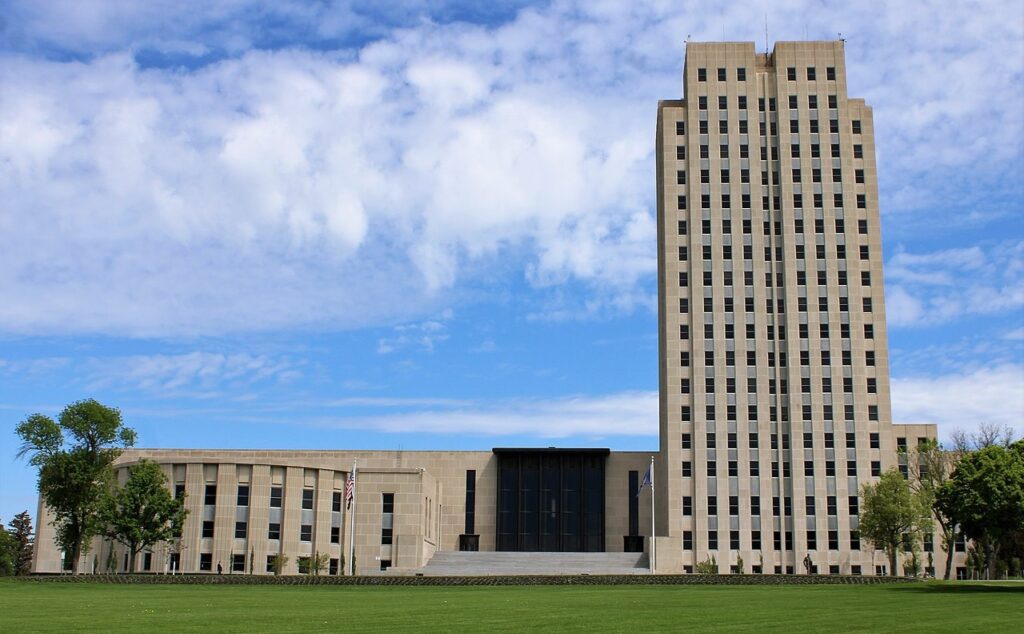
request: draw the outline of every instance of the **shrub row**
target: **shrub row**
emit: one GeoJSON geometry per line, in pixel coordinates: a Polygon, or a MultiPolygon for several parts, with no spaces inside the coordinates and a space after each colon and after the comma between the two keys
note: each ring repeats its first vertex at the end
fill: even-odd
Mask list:
{"type": "Polygon", "coordinates": [[[554,575],[429,577],[425,576],[330,576],[292,575],[288,576],[187,574],[176,575],[106,574],[100,575],[36,575],[28,578],[33,581],[48,582],[131,584],[258,585],[327,585],[350,586],[506,586],[529,585],[800,585],[881,584],[915,582],[917,579],[867,576],[830,575],[554,575]]]}

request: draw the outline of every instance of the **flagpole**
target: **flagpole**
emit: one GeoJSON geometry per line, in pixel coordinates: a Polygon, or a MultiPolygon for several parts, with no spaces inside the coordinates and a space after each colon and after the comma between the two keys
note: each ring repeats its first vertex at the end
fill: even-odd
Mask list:
{"type": "Polygon", "coordinates": [[[654,463],[654,458],[652,455],[650,468],[651,478],[651,547],[650,570],[650,574],[655,574],[656,544],[655,537],[655,486],[654,463]]]}
{"type": "Polygon", "coordinates": [[[354,560],[355,542],[354,538],[356,502],[355,485],[355,480],[357,469],[357,463],[354,458],[352,471],[349,477],[352,485],[351,496],[351,503],[348,512],[350,513],[349,520],[349,539],[350,543],[348,565],[348,575],[351,576],[354,574],[354,560]]]}

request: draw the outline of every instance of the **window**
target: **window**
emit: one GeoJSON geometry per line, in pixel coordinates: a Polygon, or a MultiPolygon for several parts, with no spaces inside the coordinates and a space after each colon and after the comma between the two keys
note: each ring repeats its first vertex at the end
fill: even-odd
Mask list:
{"type": "MultiPolygon", "coordinates": [[[[756,551],[761,549],[761,533],[759,530],[751,531],[751,543],[752,549],[756,551]]],[[[759,571],[756,569],[760,566],[755,566],[755,573],[759,571]]]]}
{"type": "Polygon", "coordinates": [[[690,433],[682,433],[682,449],[692,449],[692,437],[690,433]]]}
{"type": "Polygon", "coordinates": [[[687,478],[692,477],[692,463],[689,461],[684,461],[682,464],[682,477],[687,478]]]}
{"type": "Polygon", "coordinates": [[[707,110],[707,96],[698,96],[698,110],[707,110]]]}
{"type": "Polygon", "coordinates": [[[875,449],[880,449],[880,437],[879,433],[875,432],[871,432],[869,436],[869,444],[870,448],[875,449]]]}
{"type": "Polygon", "coordinates": [[[816,531],[810,529],[807,533],[807,548],[810,550],[817,550],[817,540],[816,531]]]}
{"type": "Polygon", "coordinates": [[[740,547],[740,542],[739,531],[734,530],[730,532],[730,548],[737,551],[740,547]]]}
{"type": "Polygon", "coordinates": [[[280,532],[281,530],[280,523],[270,523],[268,529],[268,540],[280,540],[280,532]]]}
{"type": "Polygon", "coordinates": [[[816,80],[816,71],[815,67],[808,67],[807,70],[807,80],[812,81],[816,80]]]}
{"type": "Polygon", "coordinates": [[[739,67],[741,68],[737,68],[737,80],[740,81],[746,81],[746,69],[743,67],[739,67]]]}
{"type": "Polygon", "coordinates": [[[815,500],[814,496],[805,496],[805,509],[806,515],[811,516],[815,516],[815,500]]]}
{"type": "Polygon", "coordinates": [[[214,538],[214,521],[210,520],[204,520],[202,524],[202,529],[201,538],[214,538]]]}
{"type": "MultiPolygon", "coordinates": [[[[679,137],[685,135],[686,129],[686,121],[676,121],[676,133],[679,137]]],[[[684,160],[685,158],[685,146],[677,146],[677,159],[684,160]],[[682,151],[682,156],[680,156],[680,151],[682,151]]]]}
{"type": "Polygon", "coordinates": [[[830,109],[834,109],[838,108],[838,102],[837,95],[828,95],[828,106],[830,109]]]}
{"type": "Polygon", "coordinates": [[[835,67],[826,67],[826,77],[828,81],[835,81],[836,77],[835,67]]]}
{"type": "Polygon", "coordinates": [[[296,559],[297,569],[300,574],[309,574],[311,561],[309,556],[301,556],[296,559]]]}
{"type": "Polygon", "coordinates": [[[216,500],[217,486],[208,484],[205,486],[204,497],[204,504],[208,506],[212,506],[216,504],[216,500]]]}
{"type": "Polygon", "coordinates": [[[856,194],[856,204],[858,209],[866,209],[866,194],[856,194]]]}
{"type": "Polygon", "coordinates": [[[175,484],[174,495],[174,500],[180,500],[184,499],[186,493],[184,484],[175,484]]]}
{"type": "Polygon", "coordinates": [[[312,542],[312,524],[304,524],[300,526],[300,541],[305,542],[312,542]]]}
{"type": "Polygon", "coordinates": [[[381,545],[391,545],[393,542],[393,528],[382,528],[381,533],[381,545]]]}
{"type": "Polygon", "coordinates": [[[717,531],[708,531],[708,550],[717,550],[718,546],[718,536],[717,531]]]}
{"type": "Polygon", "coordinates": [[[236,521],[235,526],[235,539],[247,539],[247,522],[241,521],[236,521]]]}
{"type": "Polygon", "coordinates": [[[873,324],[865,324],[864,327],[865,338],[870,339],[874,339],[874,333],[873,324]]]}
{"type": "Polygon", "coordinates": [[[881,465],[880,461],[871,461],[871,477],[879,477],[881,474],[881,465]]]}
{"type": "Polygon", "coordinates": [[[682,506],[682,513],[684,517],[692,516],[692,496],[684,496],[682,506]]]}
{"type": "MultiPolygon", "coordinates": [[[[859,531],[851,530],[850,533],[850,546],[851,550],[861,550],[860,535],[859,531]]],[[[859,565],[853,567],[858,569],[858,570],[852,574],[859,574],[859,565]]]]}
{"type": "Polygon", "coordinates": [[[794,67],[788,67],[787,70],[787,79],[790,81],[795,81],[796,79],[796,68],[794,67]]]}
{"type": "Polygon", "coordinates": [[[856,461],[851,460],[847,462],[847,475],[853,477],[857,476],[857,470],[856,461]]]}
{"type": "Polygon", "coordinates": [[[302,498],[302,509],[309,510],[313,509],[314,493],[313,489],[305,488],[307,489],[303,489],[302,498]]]}
{"type": "MultiPolygon", "coordinates": [[[[708,126],[709,125],[707,120],[701,120],[698,122],[699,130],[699,134],[708,134],[709,129],[708,126]]],[[[701,182],[706,182],[705,180],[701,182]]]]}
{"type": "Polygon", "coordinates": [[[683,549],[688,551],[693,549],[693,535],[692,531],[683,531],[683,549]]]}
{"type": "Polygon", "coordinates": [[[855,496],[849,496],[848,501],[848,505],[849,515],[854,516],[859,515],[859,497],[855,496]]]}
{"type": "Polygon", "coordinates": [[[839,549],[839,545],[838,530],[829,530],[828,533],[828,549],[833,551],[839,549]]]}
{"type": "Polygon", "coordinates": [[[250,487],[247,485],[239,485],[237,489],[237,506],[241,506],[244,507],[249,506],[249,497],[250,487]]]}
{"type": "Polygon", "coordinates": [[[201,553],[200,555],[199,570],[202,571],[208,572],[212,571],[212,553],[201,553]]]}
{"type": "Polygon", "coordinates": [[[718,108],[721,110],[727,110],[728,106],[727,105],[727,97],[723,95],[724,96],[719,96],[718,101],[718,108]]]}
{"type": "Polygon", "coordinates": [[[861,120],[852,120],[852,132],[855,134],[861,134],[861,120]]]}
{"type": "Polygon", "coordinates": [[[861,144],[854,144],[853,148],[854,154],[854,158],[859,159],[863,159],[863,148],[861,144]]]}
{"type": "Polygon", "coordinates": [[[751,515],[756,516],[760,516],[760,496],[752,496],[750,499],[750,509],[751,515]]]}
{"type": "Polygon", "coordinates": [[[697,78],[699,82],[704,82],[707,78],[706,68],[697,68],[697,78]]]}
{"type": "Polygon", "coordinates": [[[332,495],[332,512],[341,512],[342,502],[342,491],[334,491],[332,495]]]}
{"type": "Polygon", "coordinates": [[[716,477],[717,462],[714,460],[708,460],[707,463],[707,469],[706,469],[708,477],[716,477]]]}
{"type": "Polygon", "coordinates": [[[707,511],[708,515],[717,515],[717,496],[709,495],[707,499],[707,511]]]}
{"type": "Polygon", "coordinates": [[[394,493],[382,493],[382,514],[389,514],[394,512],[394,493]]]}

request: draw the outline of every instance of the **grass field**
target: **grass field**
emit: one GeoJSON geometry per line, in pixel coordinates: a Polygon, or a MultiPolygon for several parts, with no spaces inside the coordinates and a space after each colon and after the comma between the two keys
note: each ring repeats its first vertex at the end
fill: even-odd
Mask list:
{"type": "Polygon", "coordinates": [[[855,586],[677,586],[356,587],[111,585],[4,581],[0,583],[0,632],[159,631],[261,632],[361,631],[553,631],[634,632],[645,631],[772,632],[1024,632],[1024,583],[987,584],[943,583],[855,586]]]}

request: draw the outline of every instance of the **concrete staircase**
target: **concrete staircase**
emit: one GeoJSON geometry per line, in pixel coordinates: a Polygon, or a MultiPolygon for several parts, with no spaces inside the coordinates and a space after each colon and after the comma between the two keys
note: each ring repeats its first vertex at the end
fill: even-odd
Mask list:
{"type": "Polygon", "coordinates": [[[649,570],[648,556],[643,553],[544,552],[473,552],[444,551],[435,553],[429,562],[419,572],[425,576],[480,576],[503,575],[573,575],[580,574],[603,575],[620,575],[647,574],[649,570]]]}

